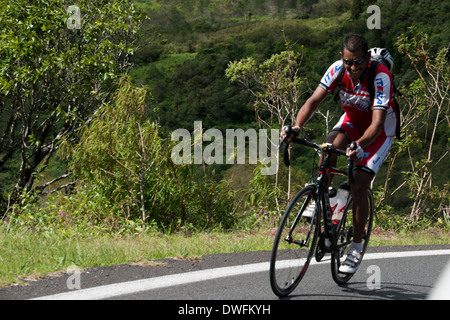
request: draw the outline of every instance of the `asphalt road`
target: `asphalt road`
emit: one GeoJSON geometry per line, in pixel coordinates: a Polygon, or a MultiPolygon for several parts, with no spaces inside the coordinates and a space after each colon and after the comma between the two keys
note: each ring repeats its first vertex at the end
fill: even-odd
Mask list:
{"type": "MultiPolygon", "coordinates": [[[[76,269],[45,279],[30,282],[25,286],[11,286],[0,290],[0,299],[70,299],[166,300],[174,302],[181,312],[207,312],[207,309],[190,309],[186,301],[200,300],[233,301],[241,300],[252,301],[276,301],[280,300],[272,292],[269,284],[268,267],[270,252],[249,252],[243,253],[207,255],[195,260],[162,259],[157,266],[122,265],[84,270],[80,271],[76,269]]],[[[312,264],[299,286],[286,300],[325,300],[358,299],[381,300],[422,300],[428,298],[443,271],[450,260],[450,245],[431,246],[383,247],[369,249],[358,271],[348,284],[341,286],[336,285],[331,276],[329,260],[312,264]]],[[[232,310],[220,307],[210,311],[212,316],[215,311],[222,314],[232,310]]],[[[263,310],[255,307],[254,312],[263,310]]]]}

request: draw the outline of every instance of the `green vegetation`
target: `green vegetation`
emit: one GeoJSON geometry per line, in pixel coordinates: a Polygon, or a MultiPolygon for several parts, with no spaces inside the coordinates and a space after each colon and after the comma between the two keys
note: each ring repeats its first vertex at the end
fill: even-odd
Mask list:
{"type": "Polygon", "coordinates": [[[14,202],[22,190],[30,191],[35,185],[35,180],[47,168],[61,137],[73,136],[82,122],[87,120],[96,110],[115,90],[114,82],[118,75],[124,73],[130,65],[129,60],[136,48],[137,32],[142,24],[140,15],[129,1],[117,1],[106,4],[102,1],[81,1],[79,7],[82,12],[90,12],[83,20],[79,29],[69,28],[66,22],[68,16],[64,1],[58,0],[47,1],[37,6],[32,1],[24,0],[0,1],[1,40],[0,53],[1,60],[0,79],[0,170],[3,171],[3,166],[9,164],[18,169],[9,175],[10,181],[1,181],[1,193],[13,189],[10,197],[14,202]]]}
{"type": "MultiPolygon", "coordinates": [[[[328,66],[338,59],[342,37],[349,32],[364,33],[371,46],[385,47],[395,56],[394,76],[402,92],[403,140],[397,142],[374,184],[377,207],[375,245],[393,244],[448,243],[449,223],[448,111],[450,10],[448,1],[379,0],[382,29],[367,30],[368,7],[373,1],[359,0],[157,0],[126,1],[78,1],[84,19],[80,30],[67,29],[66,0],[52,0],[35,7],[29,0],[1,1],[0,26],[0,280],[3,285],[31,275],[37,276],[67,268],[71,264],[88,267],[180,256],[196,256],[207,253],[270,249],[273,230],[289,196],[307,182],[315,164],[313,154],[297,147],[292,151],[293,167],[289,169],[281,165],[277,176],[261,176],[261,165],[175,165],[171,160],[171,133],[180,127],[193,132],[194,121],[202,121],[205,129],[278,127],[291,121],[292,116],[316,86],[328,66]],[[274,113],[273,101],[281,97],[287,112],[274,113]],[[233,73],[246,72],[256,81],[247,83],[233,73]]],[[[305,129],[310,138],[321,141],[341,113],[330,97],[305,129]]]]}

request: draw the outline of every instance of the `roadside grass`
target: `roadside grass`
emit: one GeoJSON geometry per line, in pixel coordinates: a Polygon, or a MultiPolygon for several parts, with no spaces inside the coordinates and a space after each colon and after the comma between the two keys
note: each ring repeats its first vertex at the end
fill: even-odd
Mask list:
{"type": "Polygon", "coordinates": [[[427,245],[450,244],[450,232],[445,229],[436,227],[425,230],[416,230],[410,231],[404,230],[396,232],[397,231],[384,231],[379,228],[373,228],[369,246],[400,246],[423,245],[427,245]]]}
{"type": "MultiPolygon", "coordinates": [[[[226,233],[222,232],[198,233],[189,234],[181,233],[176,234],[148,233],[129,236],[119,236],[110,234],[98,235],[72,235],[52,233],[40,234],[28,231],[24,232],[0,232],[0,288],[13,284],[24,284],[28,281],[50,276],[63,272],[74,265],[80,268],[87,268],[132,263],[150,264],[155,260],[166,258],[191,259],[201,259],[202,255],[209,254],[271,250],[275,229],[250,232],[240,231],[226,233]]],[[[412,231],[390,232],[374,229],[369,246],[419,245],[430,244],[450,244],[450,235],[447,231],[440,229],[434,229],[426,231],[412,231]]]]}

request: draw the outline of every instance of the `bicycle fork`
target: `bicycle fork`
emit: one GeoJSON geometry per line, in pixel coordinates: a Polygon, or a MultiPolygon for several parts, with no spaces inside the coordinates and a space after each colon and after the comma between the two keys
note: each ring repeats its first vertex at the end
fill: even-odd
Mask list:
{"type": "MultiPolygon", "coordinates": [[[[311,223],[305,240],[303,240],[299,241],[292,238],[292,233],[295,229],[302,215],[312,198],[312,197],[313,196],[309,195],[296,216],[296,217],[292,225],[288,234],[284,240],[290,243],[296,244],[300,246],[301,247],[309,247],[310,241],[310,237],[312,229],[315,223],[311,223]]],[[[316,205],[311,219],[312,219],[313,222],[317,215],[317,211],[319,207],[319,206],[316,205]]],[[[315,202],[319,204],[321,203],[319,202],[315,202]]]]}

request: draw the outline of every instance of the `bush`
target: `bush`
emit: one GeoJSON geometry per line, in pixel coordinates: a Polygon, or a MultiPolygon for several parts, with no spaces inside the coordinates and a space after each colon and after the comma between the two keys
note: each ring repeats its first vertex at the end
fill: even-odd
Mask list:
{"type": "Polygon", "coordinates": [[[174,142],[159,137],[158,125],[145,118],[148,93],[145,88],[132,87],[129,78],[122,78],[114,102],[101,107],[96,117],[83,129],[80,142],[73,147],[67,142],[63,143],[62,153],[70,160],[70,165],[75,175],[89,191],[98,196],[99,206],[105,206],[111,214],[112,219],[123,226],[130,220],[140,225],[143,230],[150,224],[170,231],[177,230],[183,227],[196,228],[230,227],[233,223],[233,196],[226,183],[218,183],[208,179],[205,172],[203,179],[194,179],[194,165],[181,164],[177,165],[172,161],[170,152],[174,142]]]}

